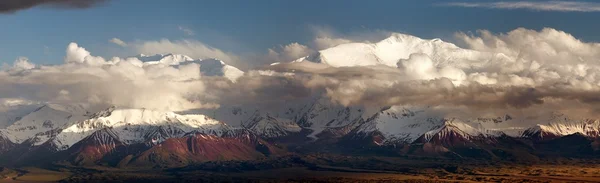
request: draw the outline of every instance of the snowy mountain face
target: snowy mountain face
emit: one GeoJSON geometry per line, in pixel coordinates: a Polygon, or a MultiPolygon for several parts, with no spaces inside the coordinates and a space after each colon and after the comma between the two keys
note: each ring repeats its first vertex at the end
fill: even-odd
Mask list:
{"type": "MultiPolygon", "coordinates": [[[[585,136],[592,137],[599,137],[600,127],[598,120],[580,119],[572,119],[563,114],[553,112],[534,119],[530,116],[512,115],[508,114],[496,117],[487,117],[465,118],[446,116],[436,112],[432,109],[421,107],[393,106],[378,113],[357,128],[352,135],[365,136],[376,133],[383,135],[384,139],[383,144],[410,143],[419,143],[452,138],[456,136],[467,140],[475,138],[495,138],[504,135],[520,138],[550,139],[579,133],[585,136]],[[533,124],[542,120],[547,123],[533,126],[525,126],[522,124],[533,124]]],[[[381,145],[383,142],[375,142],[381,145]]]]}
{"type": "Polygon", "coordinates": [[[51,143],[60,150],[67,149],[77,142],[99,130],[107,129],[110,133],[115,135],[119,141],[126,144],[147,143],[159,143],[169,138],[178,137],[182,137],[189,133],[200,133],[220,136],[231,129],[225,124],[202,115],[181,115],[170,112],[165,112],[142,109],[120,109],[113,107],[108,109],[94,114],[88,119],[71,123],[52,139],[51,143]]]}
{"type": "Polygon", "coordinates": [[[590,137],[600,137],[600,121],[596,120],[585,120],[580,122],[555,123],[550,123],[545,125],[539,124],[526,130],[521,136],[529,138],[546,139],[550,139],[554,138],[578,133],[590,137]]]}
{"type": "Polygon", "coordinates": [[[230,127],[223,123],[207,117],[203,115],[181,115],[171,112],[157,111],[142,109],[126,109],[113,107],[94,113],[89,112],[82,106],[67,106],[55,104],[48,104],[39,107],[18,118],[19,120],[5,129],[0,129],[0,137],[13,143],[18,144],[28,142],[35,146],[49,143],[58,150],[66,150],[74,144],[98,131],[104,131],[115,136],[117,140],[125,144],[148,143],[159,143],[167,139],[175,137],[181,137],[191,133],[199,133],[220,136],[232,130],[230,127]]]}
{"type": "Polygon", "coordinates": [[[328,129],[339,128],[354,124],[358,120],[364,116],[365,109],[361,107],[346,107],[339,104],[333,103],[327,98],[323,97],[309,97],[298,100],[286,102],[286,107],[270,108],[261,108],[253,105],[237,106],[223,106],[214,110],[198,111],[201,113],[228,124],[234,127],[246,128],[264,137],[270,138],[281,137],[299,132],[304,129],[312,132],[307,136],[316,139],[318,134],[328,129]]]}
{"type": "Polygon", "coordinates": [[[349,135],[367,135],[377,132],[383,136],[383,141],[376,144],[417,143],[435,141],[458,137],[468,140],[475,138],[495,138],[504,134],[515,137],[542,137],[547,136],[558,137],[578,133],[597,138],[600,133],[600,122],[591,120],[581,121],[570,119],[561,114],[553,113],[544,119],[534,119],[548,121],[546,125],[539,125],[529,128],[513,128],[519,123],[530,123],[531,118],[512,115],[508,114],[496,117],[481,117],[464,119],[442,115],[427,107],[392,106],[374,114],[368,114],[366,109],[358,107],[345,107],[332,103],[325,98],[314,98],[303,103],[295,103],[288,108],[278,108],[278,110],[266,110],[247,106],[223,107],[209,112],[205,111],[187,115],[168,112],[142,109],[111,108],[91,114],[82,108],[56,105],[45,105],[25,115],[17,122],[6,129],[0,130],[3,137],[17,144],[29,141],[36,145],[49,143],[58,150],[65,150],[82,140],[94,134],[106,137],[104,141],[117,141],[124,144],[155,144],[171,138],[177,138],[196,133],[218,136],[235,134],[235,129],[245,129],[264,138],[279,138],[294,134],[304,130],[309,130],[308,138],[318,139],[319,134],[329,130],[345,128],[354,133],[349,135]],[[105,133],[98,134],[99,130],[105,133]]]}
{"type": "Polygon", "coordinates": [[[72,122],[85,119],[86,111],[82,106],[64,106],[52,104],[48,104],[39,107],[23,116],[17,118],[18,120],[4,130],[5,135],[14,143],[22,143],[29,139],[35,145],[39,145],[43,143],[54,136],[57,132],[60,129],[65,125],[72,122]]]}
{"type": "Polygon", "coordinates": [[[8,106],[0,107],[0,129],[4,129],[11,125],[20,120],[20,118],[24,116],[28,113],[40,107],[40,105],[28,104],[26,105],[20,105],[8,106]]]}
{"type": "Polygon", "coordinates": [[[176,65],[177,65],[184,62],[194,61],[194,59],[188,56],[183,55],[171,54],[162,55],[164,54],[151,55],[144,55],[142,54],[135,57],[146,64],[150,65],[155,64],[176,65]]]}
{"type": "Polygon", "coordinates": [[[244,127],[257,134],[262,134],[263,137],[272,138],[287,136],[291,133],[300,132],[301,128],[293,121],[289,119],[273,117],[268,114],[266,114],[263,116],[257,114],[244,123],[244,127]]]}
{"type": "Polygon", "coordinates": [[[237,128],[244,128],[262,136],[268,138],[273,138],[285,136],[298,132],[302,129],[295,123],[294,118],[295,113],[291,107],[286,110],[281,109],[276,111],[271,111],[260,109],[255,106],[222,106],[217,109],[200,111],[198,112],[237,128]]]}
{"type": "Polygon", "coordinates": [[[153,65],[162,64],[170,66],[180,67],[189,64],[194,63],[200,65],[200,71],[203,76],[215,76],[224,77],[232,81],[235,81],[244,74],[244,72],[232,66],[226,64],[222,61],[217,59],[194,59],[188,56],[183,55],[171,54],[164,55],[160,54],[151,56],[141,55],[134,57],[143,62],[144,66],[149,66],[153,65]]]}
{"type": "Polygon", "coordinates": [[[205,59],[207,60],[203,60],[195,62],[201,65],[200,70],[203,75],[208,76],[219,76],[227,78],[233,81],[240,77],[244,74],[244,72],[232,66],[228,65],[226,65],[223,61],[214,59],[205,59]]]}
{"type": "MultiPolygon", "coordinates": [[[[312,55],[296,61],[308,61],[322,63],[335,67],[365,66],[374,65],[384,65],[392,67],[397,67],[398,62],[403,59],[407,59],[413,54],[419,53],[426,54],[434,60],[440,61],[436,65],[441,66],[462,63],[465,61],[461,60],[457,60],[466,58],[470,60],[487,60],[494,57],[494,55],[479,52],[460,48],[453,44],[436,39],[426,40],[414,36],[403,34],[393,34],[392,36],[377,43],[354,43],[342,44],[334,47],[319,51],[316,55],[312,55]]],[[[471,67],[466,65],[458,65],[458,67],[471,67]]]]}
{"type": "Polygon", "coordinates": [[[382,111],[371,118],[364,124],[359,127],[357,132],[360,134],[368,134],[376,131],[381,133],[385,138],[385,143],[412,143],[421,138],[428,142],[434,137],[439,138],[443,138],[454,133],[467,138],[474,136],[493,136],[497,134],[491,133],[485,129],[474,128],[470,125],[460,120],[453,118],[448,118],[432,112],[426,108],[414,108],[399,106],[395,106],[382,111]]]}

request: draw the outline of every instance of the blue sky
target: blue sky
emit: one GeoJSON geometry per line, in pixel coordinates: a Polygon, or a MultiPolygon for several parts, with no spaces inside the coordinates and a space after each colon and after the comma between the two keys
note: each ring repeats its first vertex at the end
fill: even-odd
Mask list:
{"type": "Polygon", "coordinates": [[[592,8],[600,5],[593,3],[575,7],[592,7],[591,9],[579,10],[520,8],[499,7],[491,1],[484,1],[482,6],[472,7],[444,4],[450,1],[413,1],[383,0],[374,1],[354,0],[339,0],[325,1],[319,0],[285,1],[257,0],[253,1],[241,0],[200,1],[196,0],[147,0],[143,1],[129,0],[113,0],[99,6],[85,9],[63,9],[36,7],[11,14],[0,14],[0,63],[11,63],[20,56],[28,57],[32,62],[42,64],[57,64],[62,62],[66,46],[71,42],[76,42],[96,55],[105,57],[135,55],[136,53],[109,42],[108,39],[118,38],[126,42],[139,42],[164,39],[174,40],[195,40],[222,50],[239,54],[250,53],[262,53],[271,48],[295,42],[305,44],[315,38],[315,27],[324,27],[342,36],[378,31],[402,32],[426,38],[438,37],[449,41],[455,32],[461,31],[465,32],[485,29],[495,32],[506,32],[519,27],[534,29],[549,27],[565,31],[584,41],[600,42],[600,26],[597,22],[600,11],[592,8]],[[181,29],[193,30],[193,35],[189,35],[181,29]]]}

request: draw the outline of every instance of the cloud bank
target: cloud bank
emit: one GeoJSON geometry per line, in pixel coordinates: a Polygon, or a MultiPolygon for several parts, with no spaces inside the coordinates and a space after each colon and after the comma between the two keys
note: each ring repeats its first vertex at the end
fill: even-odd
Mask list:
{"type": "Polygon", "coordinates": [[[548,11],[571,12],[600,12],[600,3],[592,2],[565,1],[564,1],[517,1],[513,2],[455,2],[442,4],[446,6],[451,6],[473,8],[505,9],[525,9],[539,11],[548,11]]]}
{"type": "Polygon", "coordinates": [[[203,83],[199,80],[202,76],[199,63],[187,62],[173,66],[168,63],[145,63],[134,57],[130,58],[120,58],[116,57],[109,60],[91,55],[89,51],[75,43],[71,43],[67,48],[64,64],[48,66],[37,66],[31,63],[25,58],[21,58],[16,61],[13,67],[0,71],[0,85],[4,86],[0,90],[0,98],[10,101],[35,101],[41,103],[79,104],[90,106],[109,106],[113,105],[136,108],[150,108],[160,110],[182,110],[190,108],[196,108],[211,107],[199,101],[193,100],[194,95],[204,91],[203,83]]]}
{"type": "Polygon", "coordinates": [[[349,106],[357,105],[382,106],[398,105],[455,106],[467,107],[471,111],[489,110],[501,113],[511,110],[523,110],[527,109],[577,112],[586,111],[586,115],[593,115],[599,109],[597,96],[600,92],[600,78],[597,74],[600,70],[600,43],[585,43],[565,32],[548,28],[539,31],[520,28],[507,33],[495,34],[485,30],[478,31],[476,35],[457,33],[456,37],[466,48],[461,48],[438,39],[424,40],[410,35],[396,34],[377,43],[352,43],[332,50],[322,51],[320,57],[316,62],[324,62],[341,66],[334,67],[308,62],[301,62],[274,65],[271,69],[281,72],[294,72],[294,78],[286,75],[280,77],[291,80],[284,83],[302,83],[302,87],[314,92],[321,92],[336,102],[349,106]],[[372,61],[370,65],[346,67],[354,57],[355,48],[359,48],[358,61],[372,61]],[[344,53],[339,48],[348,49],[344,53]]]}
{"type": "Polygon", "coordinates": [[[28,9],[37,6],[49,6],[63,8],[88,8],[100,4],[109,0],[2,0],[0,3],[0,13],[13,13],[17,11],[22,10],[28,9]]]}
{"type": "Polygon", "coordinates": [[[222,62],[215,61],[205,62],[194,59],[203,58],[216,58],[235,59],[242,62],[251,59],[227,53],[199,42],[164,40],[126,44],[130,47],[149,52],[190,54],[191,58],[165,61],[150,61],[139,57],[106,59],[92,55],[89,51],[74,42],[68,45],[63,65],[39,66],[31,63],[25,58],[20,58],[12,65],[0,72],[0,86],[0,101],[28,101],[24,103],[83,103],[89,105],[114,105],[126,107],[181,111],[202,108],[213,108],[225,105],[249,105],[275,108],[317,97],[324,97],[335,103],[346,106],[366,106],[378,108],[395,105],[409,105],[428,106],[436,110],[457,111],[468,114],[487,113],[506,113],[512,111],[558,111],[597,117],[600,106],[600,43],[584,42],[565,32],[549,28],[534,30],[520,28],[506,33],[493,33],[482,29],[474,34],[456,33],[456,38],[465,48],[437,39],[428,40],[405,34],[394,33],[379,42],[353,41],[321,50],[313,47],[295,43],[271,49],[263,58],[270,61],[258,68],[249,70],[234,79],[217,76],[208,76],[203,72],[210,71],[222,62]]]}

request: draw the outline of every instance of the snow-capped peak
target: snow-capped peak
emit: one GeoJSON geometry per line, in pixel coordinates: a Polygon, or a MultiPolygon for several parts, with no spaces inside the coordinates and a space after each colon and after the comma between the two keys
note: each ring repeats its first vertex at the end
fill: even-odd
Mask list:
{"type": "Polygon", "coordinates": [[[439,113],[427,107],[393,106],[383,110],[368,120],[355,131],[360,134],[369,134],[375,132],[381,133],[387,143],[411,143],[420,139],[425,142],[429,141],[433,138],[454,138],[447,135],[453,135],[465,139],[470,139],[473,137],[496,137],[505,133],[501,129],[494,128],[495,123],[482,125],[489,120],[486,118],[479,118],[483,121],[475,120],[465,120],[455,117],[449,117],[439,113]]]}
{"type": "Polygon", "coordinates": [[[441,67],[451,66],[459,68],[466,68],[474,65],[468,61],[481,60],[488,60],[495,57],[496,55],[461,48],[449,42],[445,42],[438,38],[432,39],[423,39],[406,34],[394,33],[391,36],[376,43],[370,43],[356,42],[343,44],[323,50],[317,52],[316,54],[301,58],[293,62],[309,61],[326,64],[335,67],[349,67],[360,66],[383,65],[393,67],[397,67],[399,62],[409,59],[414,54],[420,54],[425,55],[431,59],[435,67],[443,68],[441,67]],[[456,65],[460,63],[464,65],[456,65]]]}
{"type": "Polygon", "coordinates": [[[207,76],[220,76],[225,77],[234,82],[240,77],[244,74],[244,72],[237,68],[226,64],[226,63],[220,60],[216,59],[205,59],[197,62],[195,62],[201,64],[200,69],[202,75],[207,76]]]}
{"type": "Polygon", "coordinates": [[[175,54],[159,54],[148,56],[149,55],[139,54],[141,55],[134,57],[147,64],[155,64],[159,63],[169,65],[177,65],[183,62],[192,61],[195,59],[185,55],[175,54]]]}
{"type": "Polygon", "coordinates": [[[173,137],[180,137],[191,132],[200,132],[219,136],[230,129],[227,125],[223,123],[207,117],[203,115],[180,115],[173,112],[169,112],[143,109],[131,109],[110,107],[109,109],[96,113],[89,119],[78,121],[66,126],[56,137],[52,139],[51,143],[60,150],[66,149],[82,139],[90,135],[96,131],[108,128],[117,135],[119,141],[127,144],[142,143],[153,140],[161,141],[173,137]]]}
{"type": "Polygon", "coordinates": [[[529,128],[523,132],[522,137],[532,137],[544,139],[557,137],[569,135],[578,133],[582,134],[586,136],[595,137],[600,137],[600,121],[587,119],[587,120],[578,121],[560,122],[553,122],[546,124],[538,124],[533,127],[529,128]]]}
{"type": "Polygon", "coordinates": [[[224,77],[234,82],[245,73],[237,68],[227,64],[221,60],[213,58],[205,59],[194,59],[190,57],[185,55],[175,54],[158,54],[151,56],[141,55],[134,57],[143,62],[145,66],[161,64],[177,67],[193,63],[200,65],[201,75],[206,76],[219,76],[224,77]]]}
{"type": "Polygon", "coordinates": [[[44,142],[52,136],[54,131],[71,122],[79,120],[86,119],[85,114],[86,112],[83,106],[77,105],[46,104],[41,106],[18,119],[15,123],[7,127],[5,132],[10,134],[10,140],[16,143],[21,143],[26,140],[33,139],[34,144],[38,145],[44,142]]]}
{"type": "Polygon", "coordinates": [[[287,136],[290,132],[298,132],[302,129],[295,123],[289,119],[273,117],[267,113],[265,116],[256,116],[250,120],[245,124],[245,128],[246,128],[255,133],[260,134],[264,137],[272,138],[277,137],[287,136]]]}

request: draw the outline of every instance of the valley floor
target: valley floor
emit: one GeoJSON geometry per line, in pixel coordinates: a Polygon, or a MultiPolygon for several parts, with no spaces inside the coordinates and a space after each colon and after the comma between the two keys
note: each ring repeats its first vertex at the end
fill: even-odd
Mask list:
{"type": "Polygon", "coordinates": [[[57,165],[41,168],[30,167],[9,169],[5,167],[0,173],[1,182],[600,182],[600,165],[595,162],[572,160],[566,160],[559,162],[540,163],[531,165],[508,163],[478,163],[452,162],[445,160],[411,160],[404,158],[374,157],[365,158],[347,157],[326,158],[314,156],[291,160],[287,159],[267,160],[260,162],[215,162],[180,168],[157,168],[123,169],[99,166],[82,168],[57,165]]]}

